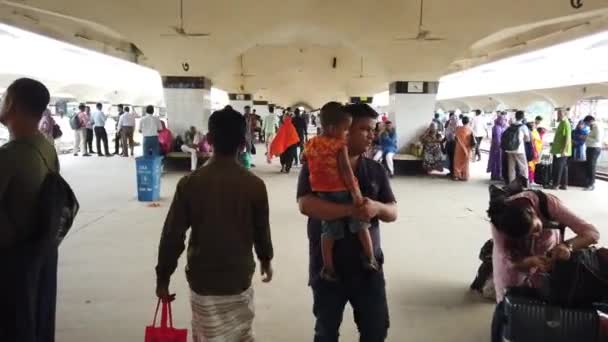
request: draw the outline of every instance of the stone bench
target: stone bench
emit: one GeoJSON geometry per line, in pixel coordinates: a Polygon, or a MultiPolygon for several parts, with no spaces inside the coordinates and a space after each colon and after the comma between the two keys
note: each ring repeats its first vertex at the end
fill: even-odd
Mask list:
{"type": "MultiPolygon", "coordinates": [[[[166,165],[173,169],[185,169],[189,170],[190,166],[191,154],[184,152],[171,152],[166,155],[164,160],[166,165]]],[[[198,155],[198,165],[199,167],[205,163],[211,156],[211,153],[207,153],[199,152],[198,155]]]]}
{"type": "Polygon", "coordinates": [[[415,175],[426,174],[422,166],[423,164],[421,158],[414,155],[408,154],[395,154],[394,158],[395,174],[398,175],[415,175]]]}

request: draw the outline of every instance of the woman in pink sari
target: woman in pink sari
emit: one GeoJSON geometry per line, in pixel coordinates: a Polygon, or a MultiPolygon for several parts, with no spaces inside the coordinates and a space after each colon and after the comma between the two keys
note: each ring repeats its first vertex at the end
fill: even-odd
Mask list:
{"type": "Polygon", "coordinates": [[[474,139],[472,130],[469,125],[469,118],[465,116],[462,119],[462,126],[456,128],[455,135],[455,148],[454,163],[453,178],[454,180],[467,181],[469,178],[469,165],[471,158],[472,149],[474,148],[474,139]]]}
{"type": "Polygon", "coordinates": [[[162,129],[158,134],[158,136],[160,147],[161,153],[162,155],[166,155],[171,152],[173,143],[173,137],[171,131],[167,129],[166,125],[164,121],[161,121],[162,129]]]}

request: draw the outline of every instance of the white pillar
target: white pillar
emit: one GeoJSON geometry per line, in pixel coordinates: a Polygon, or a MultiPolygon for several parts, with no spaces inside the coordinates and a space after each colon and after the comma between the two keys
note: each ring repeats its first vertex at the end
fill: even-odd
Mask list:
{"type": "Polygon", "coordinates": [[[407,147],[409,144],[417,142],[424,130],[428,128],[433,118],[435,110],[436,97],[438,88],[438,82],[397,81],[390,84],[389,91],[389,118],[393,123],[397,133],[398,139],[398,147],[400,151],[407,147]]]}
{"type": "Polygon", "coordinates": [[[264,118],[269,114],[269,105],[268,101],[253,101],[253,105],[252,110],[256,110],[256,114],[264,118]]]}
{"type": "Polygon", "coordinates": [[[229,96],[229,103],[232,108],[242,114],[244,113],[244,109],[247,105],[253,109],[253,104],[252,95],[250,94],[244,94],[230,93],[229,96]]]}
{"type": "Polygon", "coordinates": [[[164,76],[163,80],[164,94],[168,120],[168,126],[174,135],[182,135],[188,130],[190,126],[194,126],[201,132],[207,132],[208,128],[208,120],[211,114],[211,100],[210,95],[211,85],[211,81],[204,77],[174,76],[164,76]]]}

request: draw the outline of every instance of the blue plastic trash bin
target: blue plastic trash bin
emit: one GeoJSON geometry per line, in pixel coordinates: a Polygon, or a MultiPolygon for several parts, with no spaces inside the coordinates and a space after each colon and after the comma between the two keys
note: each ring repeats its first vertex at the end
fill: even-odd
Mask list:
{"type": "Polygon", "coordinates": [[[162,157],[140,157],[136,158],[137,186],[138,200],[146,202],[157,201],[160,197],[160,182],[162,171],[162,157]]]}

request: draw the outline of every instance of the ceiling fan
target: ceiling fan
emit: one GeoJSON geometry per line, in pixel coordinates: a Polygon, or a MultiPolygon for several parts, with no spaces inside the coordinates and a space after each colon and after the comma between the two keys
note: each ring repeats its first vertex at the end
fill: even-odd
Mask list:
{"type": "Polygon", "coordinates": [[[183,4],[183,0],[180,0],[179,15],[180,13],[179,20],[179,26],[170,26],[174,33],[165,34],[161,34],[161,36],[166,37],[178,37],[195,38],[199,38],[206,37],[210,36],[210,33],[197,33],[187,32],[184,27],[183,4]]]}
{"type": "Polygon", "coordinates": [[[363,57],[361,57],[360,64],[360,71],[359,75],[353,77],[357,79],[372,78],[376,76],[374,75],[365,75],[364,72],[363,57]]]}
{"type": "Polygon", "coordinates": [[[244,63],[244,57],[242,53],[239,57],[240,67],[240,73],[235,75],[235,76],[239,76],[241,79],[240,91],[245,92],[245,84],[246,78],[255,77],[257,76],[254,74],[248,74],[245,72],[244,63]]]}
{"type": "Polygon", "coordinates": [[[444,38],[431,36],[431,31],[425,29],[423,24],[424,12],[424,0],[421,0],[420,7],[419,23],[418,28],[418,32],[415,37],[405,38],[396,38],[395,41],[406,41],[427,42],[434,42],[447,40],[444,38]]]}

